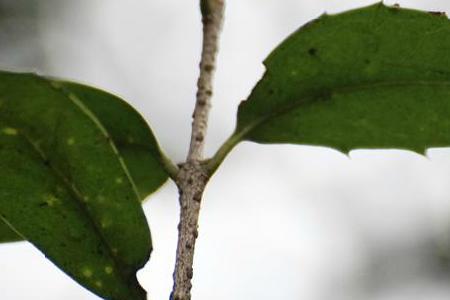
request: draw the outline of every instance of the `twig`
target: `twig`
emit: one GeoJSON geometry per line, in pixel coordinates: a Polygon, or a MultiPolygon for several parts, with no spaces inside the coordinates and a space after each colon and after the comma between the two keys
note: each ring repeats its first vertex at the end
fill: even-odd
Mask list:
{"type": "Polygon", "coordinates": [[[204,143],[207,129],[209,111],[211,106],[212,86],[218,48],[218,42],[223,18],[224,0],[201,0],[203,31],[203,43],[200,67],[200,73],[197,85],[198,87],[192,125],[191,142],[186,162],[182,164],[176,180],[180,194],[180,205],[181,209],[180,218],[175,270],[173,275],[174,284],[170,300],[191,300],[190,290],[192,286],[191,281],[193,274],[193,263],[195,243],[198,233],[198,220],[202,196],[209,178],[209,173],[202,164],[204,143]]]}

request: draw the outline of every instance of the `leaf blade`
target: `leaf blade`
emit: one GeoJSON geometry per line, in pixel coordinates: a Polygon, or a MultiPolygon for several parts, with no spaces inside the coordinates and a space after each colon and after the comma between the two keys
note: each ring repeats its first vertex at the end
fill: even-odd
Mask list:
{"type": "Polygon", "coordinates": [[[99,119],[102,124],[111,135],[113,141],[125,162],[135,183],[142,201],[165,183],[168,178],[167,172],[165,171],[161,162],[161,151],[154,135],[146,122],[138,112],[126,102],[118,97],[95,88],[72,82],[53,80],[53,82],[59,85],[70,93],[75,94],[99,119]]]}
{"type": "MultiPolygon", "coordinates": [[[[127,103],[121,99],[113,95],[95,88],[72,82],[63,81],[51,78],[49,80],[61,88],[66,89],[66,93],[72,93],[82,101],[99,119],[102,124],[110,134],[122,157],[138,190],[141,200],[143,201],[160,187],[167,181],[168,176],[160,162],[160,150],[157,142],[151,130],[143,118],[127,103]]],[[[6,224],[0,221],[0,243],[20,241],[24,240],[6,224]]]]}
{"type": "Polygon", "coordinates": [[[19,74],[0,72],[0,121],[1,125],[0,144],[0,166],[12,176],[2,176],[0,183],[0,211],[4,219],[42,251],[56,264],[81,284],[97,294],[109,299],[145,299],[145,293],[136,281],[135,273],[148,260],[151,250],[151,241],[147,223],[140,204],[137,192],[108,133],[95,116],[75,96],[66,94],[46,79],[30,74],[19,74]]]}
{"type": "Polygon", "coordinates": [[[450,62],[447,54],[450,49],[450,22],[444,17],[417,11],[401,9],[379,4],[332,16],[324,16],[300,29],[279,46],[265,61],[267,72],[252,92],[248,100],[241,103],[238,113],[238,124],[235,133],[239,138],[260,143],[289,143],[328,146],[344,152],[360,148],[401,148],[423,153],[427,147],[449,146],[450,141],[445,132],[450,133],[447,117],[450,112],[450,101],[446,101],[450,88],[450,62]]]}
{"type": "Polygon", "coordinates": [[[98,271],[107,268],[117,272],[115,260],[110,257],[108,248],[95,237],[95,226],[84,217],[85,211],[72,201],[72,196],[62,185],[58,180],[49,174],[40,157],[26,139],[19,136],[5,138],[3,134],[0,138],[1,152],[0,165],[3,171],[7,171],[11,179],[0,181],[1,217],[16,225],[16,229],[33,241],[36,247],[44,251],[49,258],[54,261],[71,276],[80,282],[86,287],[97,292],[103,285],[107,286],[118,287],[118,291],[100,293],[107,297],[112,297],[116,294],[121,294],[129,288],[122,285],[123,279],[115,276],[111,279],[106,272],[98,271]],[[21,210],[13,208],[9,205],[5,205],[4,201],[13,201],[19,206],[21,210]],[[13,156],[7,147],[20,147],[21,153],[15,151],[13,156]],[[44,222],[23,222],[23,217],[32,220],[47,220],[44,222]],[[67,259],[67,252],[75,250],[84,255],[69,255],[67,259]],[[31,198],[23,186],[35,192],[31,198]],[[24,167],[17,169],[17,163],[24,167]]]}

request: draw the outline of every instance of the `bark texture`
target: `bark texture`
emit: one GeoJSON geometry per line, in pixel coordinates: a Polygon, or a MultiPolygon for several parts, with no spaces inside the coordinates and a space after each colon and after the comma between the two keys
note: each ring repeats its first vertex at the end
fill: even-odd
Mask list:
{"type": "Polygon", "coordinates": [[[203,31],[203,43],[200,67],[200,74],[197,84],[198,88],[196,98],[196,103],[193,116],[191,139],[188,155],[185,163],[181,165],[176,180],[180,195],[180,218],[175,270],[173,275],[174,283],[171,295],[171,300],[191,300],[191,294],[193,271],[193,264],[195,244],[198,234],[198,222],[202,196],[209,178],[209,174],[202,163],[203,157],[203,152],[207,130],[208,118],[213,90],[213,77],[215,68],[219,37],[223,18],[224,0],[201,0],[203,31]]]}
{"type": "Polygon", "coordinates": [[[198,222],[202,196],[208,180],[208,175],[199,163],[190,163],[182,166],[179,173],[180,209],[181,207],[178,239],[177,255],[174,275],[174,285],[171,298],[173,300],[186,300],[191,299],[190,291],[192,287],[191,280],[193,276],[193,264],[195,245],[196,240],[198,236],[198,222]]]}
{"type": "Polygon", "coordinates": [[[213,91],[213,77],[216,65],[216,58],[218,50],[219,38],[223,20],[224,4],[224,0],[202,0],[203,43],[200,67],[200,72],[197,84],[196,106],[194,110],[192,128],[191,141],[187,161],[196,160],[201,160],[203,156],[204,140],[206,135],[209,111],[211,106],[211,99],[213,91]]]}

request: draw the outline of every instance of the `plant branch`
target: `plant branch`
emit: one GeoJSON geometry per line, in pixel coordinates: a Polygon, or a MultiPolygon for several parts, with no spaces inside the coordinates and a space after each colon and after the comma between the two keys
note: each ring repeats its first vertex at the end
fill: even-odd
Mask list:
{"type": "Polygon", "coordinates": [[[203,43],[201,60],[200,65],[200,73],[197,85],[196,103],[193,116],[192,130],[190,146],[187,161],[197,160],[201,160],[203,156],[204,140],[206,135],[209,111],[211,106],[211,100],[213,89],[213,77],[216,64],[216,58],[218,50],[218,42],[223,18],[224,0],[201,0],[203,31],[203,43]]]}
{"type": "Polygon", "coordinates": [[[201,163],[203,156],[203,152],[213,89],[213,77],[216,64],[219,37],[223,20],[224,0],[200,0],[203,28],[203,42],[200,66],[200,73],[197,85],[196,103],[193,116],[191,139],[188,155],[185,163],[181,165],[176,181],[180,195],[180,218],[175,270],[173,275],[174,283],[171,295],[171,300],[191,300],[191,280],[193,276],[193,263],[195,244],[198,233],[197,228],[202,196],[209,178],[209,173],[201,163]]]}

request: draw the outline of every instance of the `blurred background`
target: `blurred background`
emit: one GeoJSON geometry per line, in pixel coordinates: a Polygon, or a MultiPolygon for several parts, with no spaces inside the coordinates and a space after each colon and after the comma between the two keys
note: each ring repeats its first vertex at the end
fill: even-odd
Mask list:
{"type": "MultiPolygon", "coordinates": [[[[377,151],[357,150],[346,156],[327,148],[286,145],[262,145],[243,143],[232,152],[209,184],[203,205],[194,269],[193,300],[301,299],[312,300],[368,299],[373,300],[450,300],[450,149],[431,149],[424,158],[408,151],[390,150],[377,151]]],[[[100,87],[123,97],[142,113],[151,125],[165,151],[178,162],[184,159],[188,145],[201,41],[201,26],[197,0],[76,0],[0,0],[0,69],[35,72],[67,78],[100,87]]],[[[339,0],[228,0],[206,152],[211,156],[234,128],[237,106],[249,93],[264,71],[261,62],[277,44],[301,25],[325,12],[332,13],[370,4],[375,1],[339,0]]],[[[80,287],[45,259],[44,255],[26,243],[0,245],[0,300],[94,300],[99,298],[80,287]]],[[[168,299],[172,284],[178,217],[177,189],[170,181],[144,205],[152,231],[155,248],[150,261],[139,273],[139,280],[149,292],[149,300],[168,299]]],[[[450,2],[445,0],[406,1],[395,1],[402,6],[450,12],[450,2]]]]}

